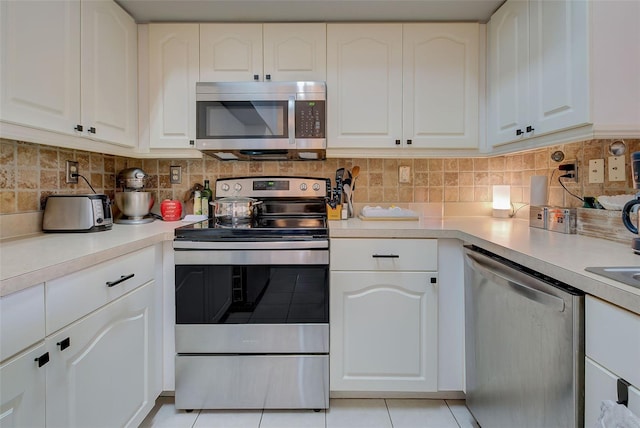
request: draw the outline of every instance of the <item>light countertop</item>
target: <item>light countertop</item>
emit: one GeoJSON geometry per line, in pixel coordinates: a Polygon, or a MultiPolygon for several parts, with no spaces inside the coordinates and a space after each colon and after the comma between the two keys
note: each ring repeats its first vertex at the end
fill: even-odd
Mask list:
{"type": "MultiPolygon", "coordinates": [[[[589,266],[640,266],[640,256],[635,255],[628,245],[606,240],[578,235],[567,235],[529,227],[527,219],[496,219],[489,217],[424,217],[417,221],[364,221],[356,219],[330,221],[330,238],[448,238],[459,239],[469,244],[474,244],[526,266],[568,283],[588,293],[640,314],[640,289],[598,276],[583,269],[589,266]]],[[[144,225],[114,225],[112,230],[104,232],[71,234],[39,234],[27,238],[10,240],[0,243],[0,297],[45,281],[53,279],[150,245],[173,239],[174,229],[185,223],[155,221],[144,225]]]]}
{"type": "Polygon", "coordinates": [[[640,289],[585,271],[586,266],[640,266],[640,256],[634,254],[629,245],[575,234],[569,235],[530,227],[527,219],[498,219],[490,217],[469,217],[435,218],[425,217],[417,221],[365,221],[354,219],[330,222],[330,238],[453,238],[462,240],[467,244],[473,244],[523,265],[570,284],[588,293],[640,314],[640,289]]]}

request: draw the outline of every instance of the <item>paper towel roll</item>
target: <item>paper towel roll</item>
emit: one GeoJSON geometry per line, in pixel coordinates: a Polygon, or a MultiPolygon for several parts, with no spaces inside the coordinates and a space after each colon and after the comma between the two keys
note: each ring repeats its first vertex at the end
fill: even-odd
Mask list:
{"type": "Polygon", "coordinates": [[[547,205],[547,176],[531,176],[530,189],[530,206],[543,206],[547,205]]]}

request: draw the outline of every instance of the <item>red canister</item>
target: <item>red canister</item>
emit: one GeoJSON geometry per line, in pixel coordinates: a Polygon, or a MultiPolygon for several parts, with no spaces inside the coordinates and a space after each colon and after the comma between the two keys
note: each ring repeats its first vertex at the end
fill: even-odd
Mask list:
{"type": "Polygon", "coordinates": [[[182,209],[182,203],[178,200],[174,200],[166,199],[162,201],[160,208],[162,217],[164,221],[176,221],[181,219],[182,209]]]}

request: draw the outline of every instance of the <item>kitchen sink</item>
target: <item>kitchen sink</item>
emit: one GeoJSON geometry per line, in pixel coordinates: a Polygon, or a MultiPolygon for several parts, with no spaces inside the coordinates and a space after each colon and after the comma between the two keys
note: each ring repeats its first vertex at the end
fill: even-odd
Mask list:
{"type": "Polygon", "coordinates": [[[632,286],[640,289],[640,266],[634,266],[630,267],[587,267],[585,270],[632,286]]]}

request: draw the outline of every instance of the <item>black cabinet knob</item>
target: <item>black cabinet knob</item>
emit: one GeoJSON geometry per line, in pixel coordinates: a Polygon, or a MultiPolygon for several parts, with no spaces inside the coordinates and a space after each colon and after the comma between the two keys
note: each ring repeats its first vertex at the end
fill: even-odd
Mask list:
{"type": "Polygon", "coordinates": [[[94,127],[90,127],[88,130],[89,133],[96,134],[96,128],[94,127]]]}
{"type": "Polygon", "coordinates": [[[42,367],[43,366],[49,362],[49,354],[47,351],[46,353],[34,359],[38,364],[38,367],[42,367]]]}
{"type": "Polygon", "coordinates": [[[535,130],[534,129],[533,127],[529,125],[529,126],[526,127],[526,132],[529,133],[535,130]]]}
{"type": "Polygon", "coordinates": [[[68,337],[59,342],[57,342],[57,344],[60,348],[61,351],[64,350],[70,346],[70,338],[68,337]]]}
{"type": "Polygon", "coordinates": [[[81,131],[79,132],[83,131],[83,126],[78,124],[78,126],[77,124],[74,128],[74,130],[79,131],[81,131]]]}
{"type": "Polygon", "coordinates": [[[402,144],[401,143],[401,140],[397,139],[396,141],[395,139],[395,144],[398,145],[402,144]]]}
{"type": "Polygon", "coordinates": [[[523,134],[524,133],[521,129],[517,129],[516,131],[516,135],[519,136],[523,134]]]}
{"type": "Polygon", "coordinates": [[[410,139],[407,140],[407,145],[411,145],[412,144],[412,140],[410,139]]]}
{"type": "Polygon", "coordinates": [[[259,76],[258,74],[254,74],[253,77],[253,79],[257,81],[259,80],[259,76]]]}
{"type": "Polygon", "coordinates": [[[270,74],[266,74],[265,77],[266,80],[271,80],[271,76],[270,74]]]}
{"type": "Polygon", "coordinates": [[[189,143],[191,146],[194,146],[195,143],[194,140],[190,140],[189,143]]]}

